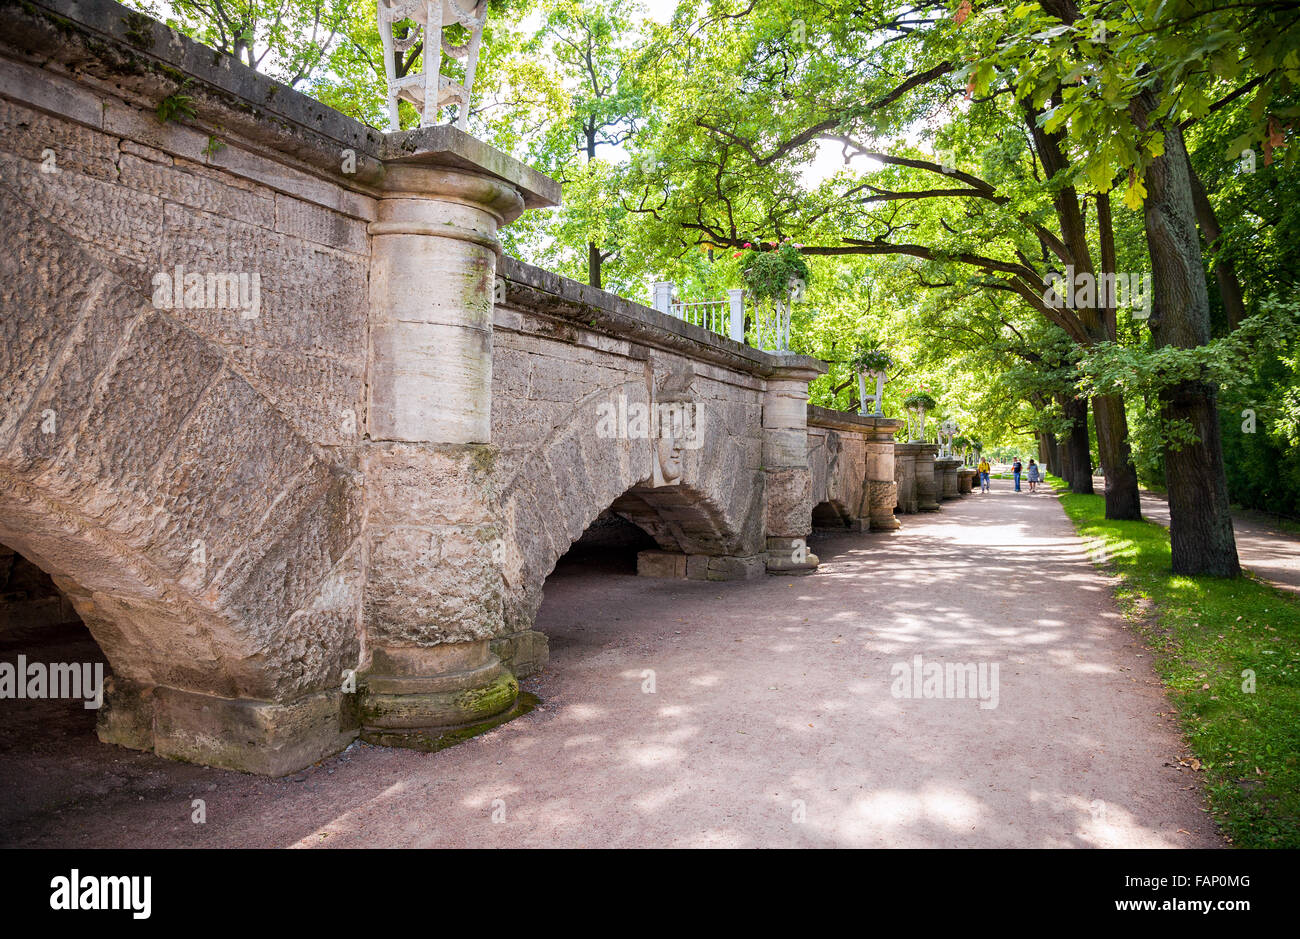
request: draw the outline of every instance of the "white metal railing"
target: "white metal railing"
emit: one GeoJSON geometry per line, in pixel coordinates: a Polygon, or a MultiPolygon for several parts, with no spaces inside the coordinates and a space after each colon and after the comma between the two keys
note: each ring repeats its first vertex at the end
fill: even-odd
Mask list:
{"type": "Polygon", "coordinates": [[[790,324],[791,310],[789,302],[774,301],[764,310],[755,310],[756,336],[756,347],[765,350],[780,353],[790,352],[790,324]]]}
{"type": "Polygon", "coordinates": [[[675,302],[671,305],[671,315],[723,335],[728,335],[730,306],[728,301],[721,300],[711,301],[675,302]]]}
{"type": "Polygon", "coordinates": [[[678,301],[673,298],[674,282],[655,282],[653,289],[653,307],[658,311],[728,337],[740,343],[745,343],[744,289],[733,288],[727,291],[729,297],[725,300],[691,301],[678,301]]]}

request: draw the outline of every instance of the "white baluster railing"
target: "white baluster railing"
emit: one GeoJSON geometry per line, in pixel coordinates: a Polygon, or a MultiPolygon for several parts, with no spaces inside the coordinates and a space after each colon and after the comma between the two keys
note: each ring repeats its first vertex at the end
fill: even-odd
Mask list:
{"type": "Polygon", "coordinates": [[[727,300],[691,301],[678,301],[673,299],[674,287],[673,282],[655,282],[653,289],[653,307],[658,311],[744,343],[744,291],[740,289],[729,289],[727,300]]]}

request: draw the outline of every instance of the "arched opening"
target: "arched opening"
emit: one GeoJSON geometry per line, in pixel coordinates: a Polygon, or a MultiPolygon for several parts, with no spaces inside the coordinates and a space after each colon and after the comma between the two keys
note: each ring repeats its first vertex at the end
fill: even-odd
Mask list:
{"type": "Polygon", "coordinates": [[[550,577],[555,578],[589,569],[635,576],[637,568],[637,556],[641,551],[657,549],[658,544],[649,533],[616,512],[611,508],[601,512],[558,561],[550,577]]]}
{"type": "Polygon", "coordinates": [[[103,757],[103,746],[96,737],[95,728],[103,682],[113,674],[106,658],[67,596],[48,572],[9,545],[0,544],[0,696],[0,755],[8,781],[0,813],[0,829],[12,832],[41,812],[41,807],[73,797],[83,783],[86,764],[103,757]]]}
{"type": "Polygon", "coordinates": [[[812,526],[815,531],[834,532],[841,532],[849,530],[851,526],[851,518],[842,505],[834,501],[823,501],[814,506],[812,512],[812,526]]]}

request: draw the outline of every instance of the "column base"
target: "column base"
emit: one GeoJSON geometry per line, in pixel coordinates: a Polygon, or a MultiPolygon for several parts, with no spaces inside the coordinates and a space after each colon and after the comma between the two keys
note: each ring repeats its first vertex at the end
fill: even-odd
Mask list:
{"type": "Polygon", "coordinates": [[[767,539],[766,568],[768,573],[801,575],[814,572],[820,563],[816,554],[809,552],[804,538],[769,537],[767,539]]]}
{"type": "Polygon", "coordinates": [[[274,777],[287,775],[342,750],[357,737],[358,725],[355,697],[335,690],[312,693],[286,703],[222,697],[162,686],[140,685],[115,677],[107,679],[103,705],[97,715],[97,733],[101,741],[134,749],[152,751],[165,758],[274,777]]]}
{"type": "Polygon", "coordinates": [[[375,648],[371,668],[364,680],[360,698],[361,738],[369,743],[432,751],[445,748],[527,712],[516,706],[520,695],[517,680],[490,649],[488,639],[426,647],[375,648]]]}
{"type": "Polygon", "coordinates": [[[523,630],[490,641],[490,651],[500,659],[502,664],[517,678],[525,678],[540,672],[549,661],[549,643],[546,635],[536,630],[523,630]]]}
{"type": "Polygon", "coordinates": [[[876,516],[871,516],[870,525],[871,530],[876,530],[889,531],[901,529],[901,524],[892,513],[888,515],[876,516]]]}

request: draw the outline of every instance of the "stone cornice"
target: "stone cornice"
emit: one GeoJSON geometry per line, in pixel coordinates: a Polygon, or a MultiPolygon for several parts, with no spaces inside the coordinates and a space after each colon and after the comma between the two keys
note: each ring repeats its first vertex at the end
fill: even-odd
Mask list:
{"type": "Polygon", "coordinates": [[[618,338],[661,349],[680,353],[724,368],[747,373],[765,379],[788,374],[792,368],[813,377],[826,371],[828,366],[817,358],[801,355],[774,355],[739,343],[711,331],[609,293],[549,272],[506,256],[498,264],[498,274],[504,278],[506,290],[505,305],[564,321],[618,338]]]}
{"type": "Polygon", "coordinates": [[[879,438],[892,437],[894,433],[904,425],[903,420],[884,417],[864,416],[855,413],[834,410],[809,404],[807,421],[809,426],[825,427],[850,432],[862,433],[879,438]]]}

